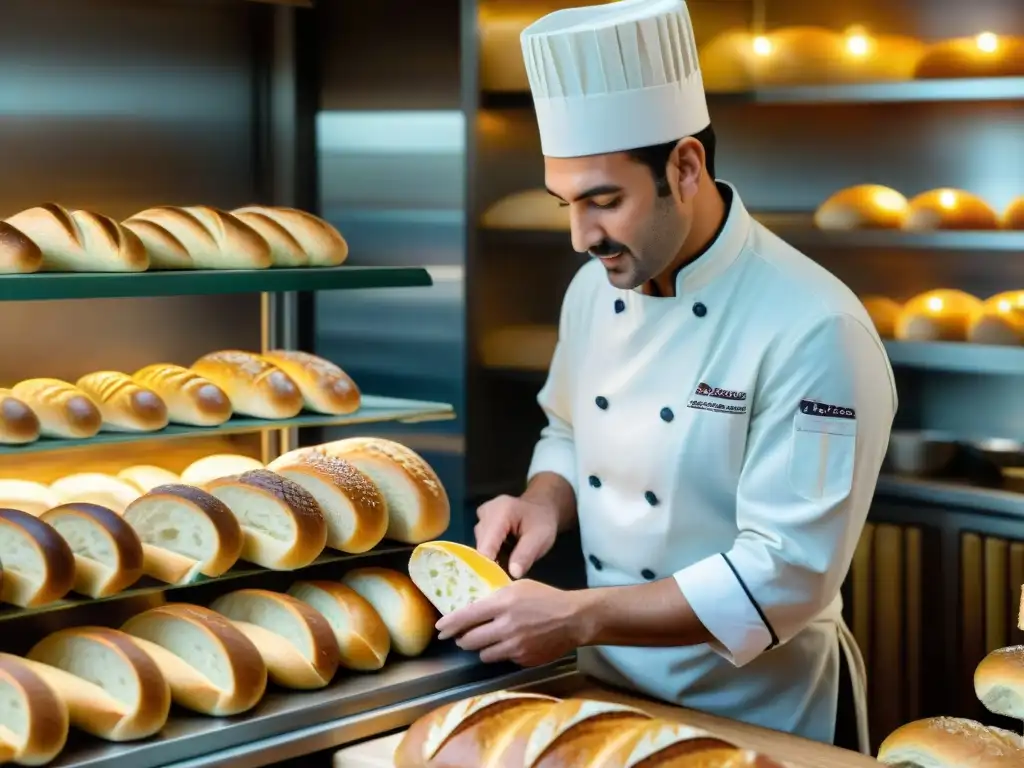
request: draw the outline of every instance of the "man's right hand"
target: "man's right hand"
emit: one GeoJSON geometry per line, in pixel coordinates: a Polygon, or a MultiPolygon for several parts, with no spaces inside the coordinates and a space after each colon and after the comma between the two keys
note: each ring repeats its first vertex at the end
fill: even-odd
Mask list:
{"type": "Polygon", "coordinates": [[[509,560],[509,572],[513,579],[522,578],[539,558],[545,555],[554,545],[559,527],[559,513],[556,507],[518,497],[502,495],[480,506],[477,512],[479,521],[475,527],[476,548],[485,556],[493,560],[497,558],[500,548],[510,534],[518,539],[509,560]]]}

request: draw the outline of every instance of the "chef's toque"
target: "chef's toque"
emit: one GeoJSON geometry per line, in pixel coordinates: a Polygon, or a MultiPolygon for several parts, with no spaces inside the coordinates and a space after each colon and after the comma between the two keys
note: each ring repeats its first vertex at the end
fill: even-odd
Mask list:
{"type": "Polygon", "coordinates": [[[576,157],[635,149],[681,139],[709,127],[710,121],[698,60],[698,52],[687,6],[683,0],[622,0],[613,3],[554,11],[525,28],[520,38],[539,127],[543,154],[552,157],[576,157]]]}

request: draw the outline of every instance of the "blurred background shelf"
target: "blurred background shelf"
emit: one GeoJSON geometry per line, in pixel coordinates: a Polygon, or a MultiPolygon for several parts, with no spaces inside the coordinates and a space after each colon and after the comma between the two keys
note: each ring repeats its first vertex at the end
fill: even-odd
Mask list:
{"type": "Polygon", "coordinates": [[[882,474],[877,484],[875,492],[889,496],[948,507],[987,512],[1017,518],[1024,521],[1024,494],[1011,491],[973,486],[956,480],[914,478],[888,474],[882,474]]]}
{"type": "Polygon", "coordinates": [[[997,375],[1024,375],[1024,347],[998,346],[948,342],[910,342],[886,341],[885,346],[892,366],[944,372],[997,375]]]}

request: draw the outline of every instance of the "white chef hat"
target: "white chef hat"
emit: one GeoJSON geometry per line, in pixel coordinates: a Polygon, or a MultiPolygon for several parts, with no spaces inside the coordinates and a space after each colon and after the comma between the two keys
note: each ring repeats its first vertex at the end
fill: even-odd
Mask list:
{"type": "Polygon", "coordinates": [[[710,123],[691,21],[685,0],[624,0],[605,4],[551,12],[526,28],[520,38],[540,131],[543,155],[554,157],[576,157],[634,149],[680,139],[705,129],[710,123]]]}

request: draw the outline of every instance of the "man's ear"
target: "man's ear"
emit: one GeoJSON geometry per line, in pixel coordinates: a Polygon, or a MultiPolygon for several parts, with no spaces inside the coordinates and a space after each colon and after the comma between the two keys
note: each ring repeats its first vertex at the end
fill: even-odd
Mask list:
{"type": "Polygon", "coordinates": [[[705,153],[703,145],[695,137],[685,137],[677,143],[670,157],[668,167],[668,178],[673,196],[681,202],[687,202],[695,196],[704,171],[705,163],[705,153]]]}

